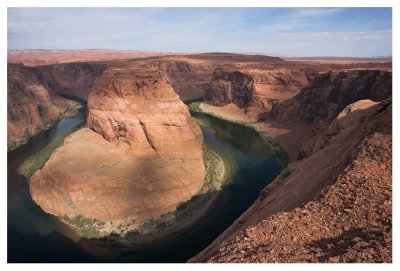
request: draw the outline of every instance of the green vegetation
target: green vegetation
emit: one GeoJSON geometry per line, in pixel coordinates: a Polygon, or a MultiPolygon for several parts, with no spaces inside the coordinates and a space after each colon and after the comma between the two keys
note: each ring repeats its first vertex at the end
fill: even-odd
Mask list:
{"type": "Polygon", "coordinates": [[[181,100],[187,105],[191,104],[195,102],[202,102],[203,100],[203,98],[201,97],[197,97],[199,98],[183,99],[185,100],[181,100]]]}
{"type": "Polygon", "coordinates": [[[227,169],[227,164],[224,159],[223,154],[219,152],[216,148],[209,144],[205,143],[204,146],[204,158],[206,174],[204,184],[200,192],[204,192],[205,188],[208,191],[213,191],[217,189],[217,183],[222,183],[224,178],[223,174],[227,169]]]}
{"type": "Polygon", "coordinates": [[[19,169],[19,172],[27,178],[28,182],[31,177],[35,172],[43,167],[50,157],[55,150],[63,144],[66,137],[70,134],[82,128],[85,123],[86,122],[82,122],[81,124],[74,128],[68,130],[59,136],[39,151],[33,155],[23,163],[19,169]]]}
{"type": "Polygon", "coordinates": [[[276,142],[272,139],[270,135],[265,132],[255,130],[259,132],[264,141],[269,147],[271,152],[278,160],[283,167],[287,167],[289,163],[289,156],[283,148],[276,142]]]}
{"type": "Polygon", "coordinates": [[[82,214],[78,214],[74,216],[76,217],[71,218],[65,214],[62,218],[64,221],[76,227],[82,232],[83,236],[89,239],[93,238],[97,238],[101,236],[99,231],[98,228],[105,225],[105,222],[100,220],[87,218],[81,215],[82,214]]]}
{"type": "MultiPolygon", "coordinates": [[[[200,107],[202,103],[202,101],[195,101],[197,102],[190,103],[189,106],[188,105],[190,111],[206,114],[221,120],[227,121],[229,122],[247,126],[250,124],[254,123],[253,122],[249,122],[238,120],[236,120],[225,118],[212,112],[208,112],[201,109],[200,107]]],[[[249,126],[249,127],[253,128],[254,127],[249,126]]]]}
{"type": "Polygon", "coordinates": [[[289,176],[292,172],[290,169],[286,168],[281,172],[281,175],[285,178],[289,176]]]}
{"type": "Polygon", "coordinates": [[[200,101],[195,101],[197,102],[193,102],[189,104],[189,109],[196,112],[201,112],[202,114],[203,110],[200,107],[200,106],[202,102],[200,101]]]}

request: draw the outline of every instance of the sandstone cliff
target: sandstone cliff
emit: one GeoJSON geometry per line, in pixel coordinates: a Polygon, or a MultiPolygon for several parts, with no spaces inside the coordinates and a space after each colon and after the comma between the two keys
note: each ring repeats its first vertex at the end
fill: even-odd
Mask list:
{"type": "Polygon", "coordinates": [[[269,70],[251,69],[235,70],[224,68],[219,68],[214,71],[211,82],[206,90],[204,97],[204,102],[217,106],[224,106],[232,103],[243,109],[244,113],[257,119],[259,115],[271,109],[272,105],[279,101],[283,101],[292,97],[298,93],[302,87],[307,86],[308,80],[315,76],[316,72],[312,70],[298,69],[279,69],[269,70]]]}
{"type": "Polygon", "coordinates": [[[327,128],[314,138],[314,142],[318,142],[317,146],[310,150],[307,158],[291,164],[282,174],[263,190],[258,200],[215,241],[207,248],[190,261],[195,262],[369,262],[391,262],[391,236],[392,230],[391,207],[392,203],[391,192],[391,147],[392,108],[390,100],[380,103],[369,101],[359,101],[345,108],[332,122],[327,128]]]}
{"type": "Polygon", "coordinates": [[[33,175],[30,181],[30,191],[33,199],[44,211],[57,216],[67,216],[71,218],[79,214],[87,218],[94,218],[105,221],[114,221],[114,228],[118,223],[126,225],[138,224],[167,212],[172,211],[181,203],[188,200],[199,191],[203,183],[205,174],[202,146],[202,136],[200,128],[192,122],[188,109],[180,100],[160,72],[133,67],[109,68],[95,82],[88,100],[88,114],[87,121],[88,127],[72,134],[65,140],[64,145],[55,151],[44,167],[33,175]]]}
{"type": "Polygon", "coordinates": [[[392,90],[392,76],[391,72],[376,70],[353,70],[349,71],[341,71],[324,73],[312,80],[308,86],[302,89],[300,93],[291,99],[275,104],[266,117],[272,120],[281,123],[289,123],[298,122],[324,128],[334,117],[348,105],[362,99],[370,99],[374,101],[381,101],[391,96],[392,90]]]}
{"type": "Polygon", "coordinates": [[[8,64],[7,73],[7,140],[8,150],[14,149],[23,144],[32,136],[36,134],[47,126],[57,120],[67,109],[76,103],[58,96],[53,93],[41,83],[35,70],[32,68],[17,64],[8,64]]]}
{"type": "Polygon", "coordinates": [[[180,97],[183,100],[202,98],[210,80],[214,69],[214,65],[209,63],[184,61],[177,59],[173,59],[168,61],[165,60],[161,61],[146,61],[145,67],[156,69],[165,73],[170,83],[174,90],[180,97]]]}
{"type": "Polygon", "coordinates": [[[239,71],[226,71],[222,69],[216,69],[213,74],[213,76],[208,88],[207,89],[204,98],[204,102],[217,106],[222,106],[231,103],[235,104],[241,108],[247,107],[251,105],[252,100],[255,95],[254,83],[254,79],[249,75],[239,71]]]}
{"type": "Polygon", "coordinates": [[[326,72],[310,77],[310,83],[305,87],[296,95],[289,99],[273,103],[271,110],[259,115],[259,120],[267,126],[266,130],[282,147],[288,151],[291,161],[295,161],[304,157],[308,152],[301,146],[303,141],[305,145],[311,137],[327,127],[332,120],[337,116],[340,111],[350,104],[362,99],[370,99],[374,101],[381,101],[391,96],[392,90],[392,73],[388,71],[378,70],[339,70],[341,71],[326,72]]]}
{"type": "Polygon", "coordinates": [[[55,65],[39,66],[35,68],[38,72],[41,82],[47,87],[51,89],[56,93],[64,97],[82,101],[87,101],[92,86],[97,77],[99,77],[107,67],[108,65],[94,62],[92,63],[75,63],[57,64],[55,65]]]}

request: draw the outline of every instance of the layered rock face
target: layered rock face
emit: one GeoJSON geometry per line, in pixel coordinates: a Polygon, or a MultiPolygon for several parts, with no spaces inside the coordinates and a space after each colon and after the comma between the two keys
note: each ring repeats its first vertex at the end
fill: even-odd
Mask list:
{"type": "Polygon", "coordinates": [[[314,70],[309,68],[307,69],[277,69],[265,71],[261,70],[249,70],[248,72],[254,79],[254,86],[256,90],[257,98],[254,102],[254,106],[263,110],[261,111],[269,111],[273,105],[277,102],[286,100],[298,94],[301,89],[307,86],[310,81],[317,76],[317,72],[314,70]]]}
{"type": "Polygon", "coordinates": [[[14,149],[26,142],[29,137],[36,134],[50,124],[57,120],[67,109],[76,103],[58,96],[53,93],[41,83],[35,70],[32,68],[16,64],[8,64],[7,75],[8,84],[7,89],[7,134],[8,150],[14,149]]]}
{"type": "Polygon", "coordinates": [[[103,72],[107,68],[107,64],[95,63],[78,63],[69,63],[36,67],[41,80],[45,85],[59,95],[67,98],[76,99],[83,101],[87,101],[91,89],[94,82],[103,72]]]}
{"type": "Polygon", "coordinates": [[[267,115],[267,119],[282,123],[298,122],[306,124],[312,124],[318,127],[323,127],[328,123],[342,110],[348,105],[356,101],[363,99],[370,99],[374,101],[381,101],[391,96],[392,90],[392,76],[391,72],[374,70],[352,70],[350,71],[330,72],[322,74],[310,82],[309,86],[303,88],[299,94],[290,99],[274,105],[272,109],[267,115]]]}
{"type": "Polygon", "coordinates": [[[35,173],[31,179],[30,186],[32,198],[45,211],[57,216],[67,215],[71,217],[77,214],[106,221],[121,220],[131,223],[140,223],[175,209],[180,204],[188,200],[199,191],[203,183],[205,175],[202,146],[202,136],[200,128],[192,122],[187,108],[180,100],[160,72],[140,69],[132,68],[110,68],[96,81],[88,100],[89,113],[87,119],[88,127],[70,135],[65,142],[51,157],[42,170],[35,173]]]}
{"type": "Polygon", "coordinates": [[[241,108],[248,107],[251,103],[254,95],[255,97],[254,81],[252,77],[244,73],[237,71],[226,71],[222,69],[216,69],[213,74],[213,76],[208,88],[205,93],[204,100],[207,103],[217,106],[222,106],[231,103],[235,104],[241,108]]]}
{"type": "Polygon", "coordinates": [[[140,69],[135,70],[131,69],[127,72],[116,70],[109,71],[97,81],[88,101],[89,112],[87,120],[88,127],[100,134],[109,142],[126,142],[134,152],[139,151],[154,153],[162,157],[168,156],[190,157],[193,151],[198,154],[202,146],[202,136],[200,128],[192,122],[189,111],[160,73],[156,71],[144,72],[140,69]]]}
{"type": "Polygon", "coordinates": [[[270,110],[273,104],[283,100],[289,99],[298,93],[302,87],[307,86],[309,79],[316,75],[313,70],[281,70],[277,69],[273,70],[260,70],[256,69],[242,70],[216,69],[213,74],[213,76],[208,88],[206,90],[204,97],[205,102],[215,106],[224,106],[231,103],[243,109],[247,115],[256,117],[260,114],[270,110]]]}
{"type": "Polygon", "coordinates": [[[379,103],[368,100],[362,100],[345,108],[331,123],[328,127],[312,140],[317,145],[308,150],[308,157],[300,161],[290,164],[288,169],[263,190],[259,199],[216,240],[206,249],[190,261],[194,262],[391,262],[392,256],[391,244],[392,240],[392,192],[391,188],[392,178],[392,141],[391,137],[392,121],[392,106],[390,100],[379,103]]]}
{"type": "Polygon", "coordinates": [[[180,96],[182,100],[194,99],[203,97],[206,89],[211,79],[212,74],[214,69],[214,65],[208,63],[204,63],[200,62],[191,63],[187,61],[172,60],[170,61],[154,61],[146,64],[147,67],[151,68],[155,68],[165,73],[175,92],[180,96]]]}

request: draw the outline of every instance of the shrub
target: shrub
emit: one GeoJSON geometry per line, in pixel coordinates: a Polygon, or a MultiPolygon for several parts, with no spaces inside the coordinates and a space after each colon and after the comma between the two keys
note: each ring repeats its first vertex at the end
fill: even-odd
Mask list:
{"type": "Polygon", "coordinates": [[[289,176],[292,172],[290,169],[286,168],[282,171],[281,175],[285,178],[289,176]]]}

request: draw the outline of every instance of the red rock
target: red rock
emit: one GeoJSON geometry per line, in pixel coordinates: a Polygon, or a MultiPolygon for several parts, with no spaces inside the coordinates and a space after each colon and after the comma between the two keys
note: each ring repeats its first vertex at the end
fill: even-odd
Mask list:
{"type": "Polygon", "coordinates": [[[127,219],[139,223],[173,210],[180,204],[188,200],[198,192],[203,183],[205,173],[202,148],[202,136],[200,128],[192,122],[188,109],[159,72],[130,67],[123,69],[110,68],[96,80],[88,100],[89,113],[87,119],[88,129],[83,129],[69,136],[62,147],[57,150],[43,168],[32,176],[30,183],[30,189],[33,200],[45,211],[57,216],[81,214],[86,217],[106,220],[127,219]]]}
{"type": "Polygon", "coordinates": [[[66,99],[58,96],[48,89],[41,81],[36,71],[32,68],[22,65],[12,64],[8,64],[7,73],[7,134],[8,150],[14,149],[23,144],[32,136],[36,134],[57,120],[68,108],[74,106],[75,102],[66,99]]]}

